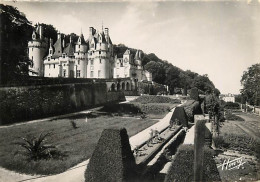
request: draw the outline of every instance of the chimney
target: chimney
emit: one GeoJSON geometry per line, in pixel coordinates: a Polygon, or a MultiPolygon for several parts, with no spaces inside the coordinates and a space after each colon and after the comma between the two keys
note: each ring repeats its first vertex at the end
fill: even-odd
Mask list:
{"type": "Polygon", "coordinates": [[[61,38],[61,35],[59,31],[57,35],[57,40],[61,38]]]}
{"type": "Polygon", "coordinates": [[[109,29],[107,28],[106,27],[104,32],[105,36],[107,36],[108,38],[109,34],[109,29]]]}
{"type": "Polygon", "coordinates": [[[42,41],[43,37],[43,29],[42,25],[39,25],[39,32],[40,38],[42,41]]]}
{"type": "Polygon", "coordinates": [[[65,48],[65,36],[62,42],[62,47],[65,48]]]}
{"type": "Polygon", "coordinates": [[[93,27],[89,27],[89,35],[92,36],[93,34],[93,27]]]}

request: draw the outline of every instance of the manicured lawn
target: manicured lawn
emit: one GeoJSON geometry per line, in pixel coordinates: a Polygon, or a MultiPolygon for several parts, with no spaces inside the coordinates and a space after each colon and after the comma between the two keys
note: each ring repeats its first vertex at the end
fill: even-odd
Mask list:
{"type": "Polygon", "coordinates": [[[87,117],[83,115],[77,118],[71,118],[49,121],[10,127],[11,128],[0,128],[0,166],[10,170],[13,170],[21,173],[34,174],[51,174],[60,173],[91,157],[93,151],[103,129],[108,128],[119,127],[117,128],[126,127],[129,137],[158,122],[158,120],[131,118],[125,118],[117,116],[113,117],[109,116],[98,116],[95,118],[88,118],[87,123],[85,119],[87,117]],[[64,156],[60,159],[43,160],[35,161],[31,161],[25,156],[23,154],[24,149],[14,143],[20,141],[19,137],[38,136],[42,133],[46,133],[48,132],[52,132],[51,136],[47,139],[46,143],[52,144],[56,145],[58,149],[64,156]],[[71,120],[75,121],[78,128],[76,129],[72,128],[71,120]]]}

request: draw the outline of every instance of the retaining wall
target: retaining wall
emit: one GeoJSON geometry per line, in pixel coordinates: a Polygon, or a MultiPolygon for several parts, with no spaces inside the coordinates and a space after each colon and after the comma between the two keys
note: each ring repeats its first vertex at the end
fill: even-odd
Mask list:
{"type": "Polygon", "coordinates": [[[11,87],[4,87],[0,88],[0,125],[5,124],[14,123],[14,122],[27,120],[39,118],[72,112],[112,102],[116,102],[125,101],[124,92],[107,92],[106,83],[96,82],[98,83],[84,83],[68,84],[46,85],[33,86],[11,87]]]}

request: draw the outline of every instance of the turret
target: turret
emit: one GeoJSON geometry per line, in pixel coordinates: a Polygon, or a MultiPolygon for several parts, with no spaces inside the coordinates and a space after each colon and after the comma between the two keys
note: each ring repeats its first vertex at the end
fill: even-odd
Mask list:
{"type": "Polygon", "coordinates": [[[54,51],[53,48],[53,41],[50,37],[49,53],[49,56],[52,56],[54,51]]]}
{"type": "Polygon", "coordinates": [[[46,41],[43,36],[43,28],[41,25],[37,24],[35,29],[33,31],[32,36],[32,40],[28,42],[28,46],[29,54],[28,52],[29,58],[30,59],[31,59],[33,63],[33,66],[29,68],[30,72],[28,73],[32,76],[43,76],[43,58],[48,50],[48,46],[46,41]]]}

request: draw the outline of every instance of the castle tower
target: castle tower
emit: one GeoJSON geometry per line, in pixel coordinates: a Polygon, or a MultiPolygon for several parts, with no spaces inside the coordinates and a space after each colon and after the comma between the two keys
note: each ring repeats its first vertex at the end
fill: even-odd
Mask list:
{"type": "Polygon", "coordinates": [[[32,36],[32,40],[28,42],[28,51],[29,59],[32,60],[33,64],[33,65],[29,67],[30,72],[29,73],[30,76],[44,76],[43,63],[43,59],[48,49],[47,42],[43,36],[43,27],[39,24],[35,25],[37,26],[36,30],[33,31],[32,36]]]}
{"type": "MultiPolygon", "coordinates": [[[[80,37],[79,37],[75,46],[75,52],[74,54],[75,58],[75,62],[74,71],[76,74],[76,78],[87,78],[87,69],[88,47],[87,43],[86,43],[83,35],[82,32],[80,37]]],[[[72,44],[72,39],[70,36],[70,44],[72,44]]]]}
{"type": "Polygon", "coordinates": [[[105,32],[102,30],[101,32],[97,32],[93,27],[89,27],[89,37],[88,41],[89,45],[88,58],[88,78],[112,78],[113,76],[113,61],[114,63],[112,52],[112,43],[109,36],[108,32],[108,28],[105,28],[105,32]]]}

